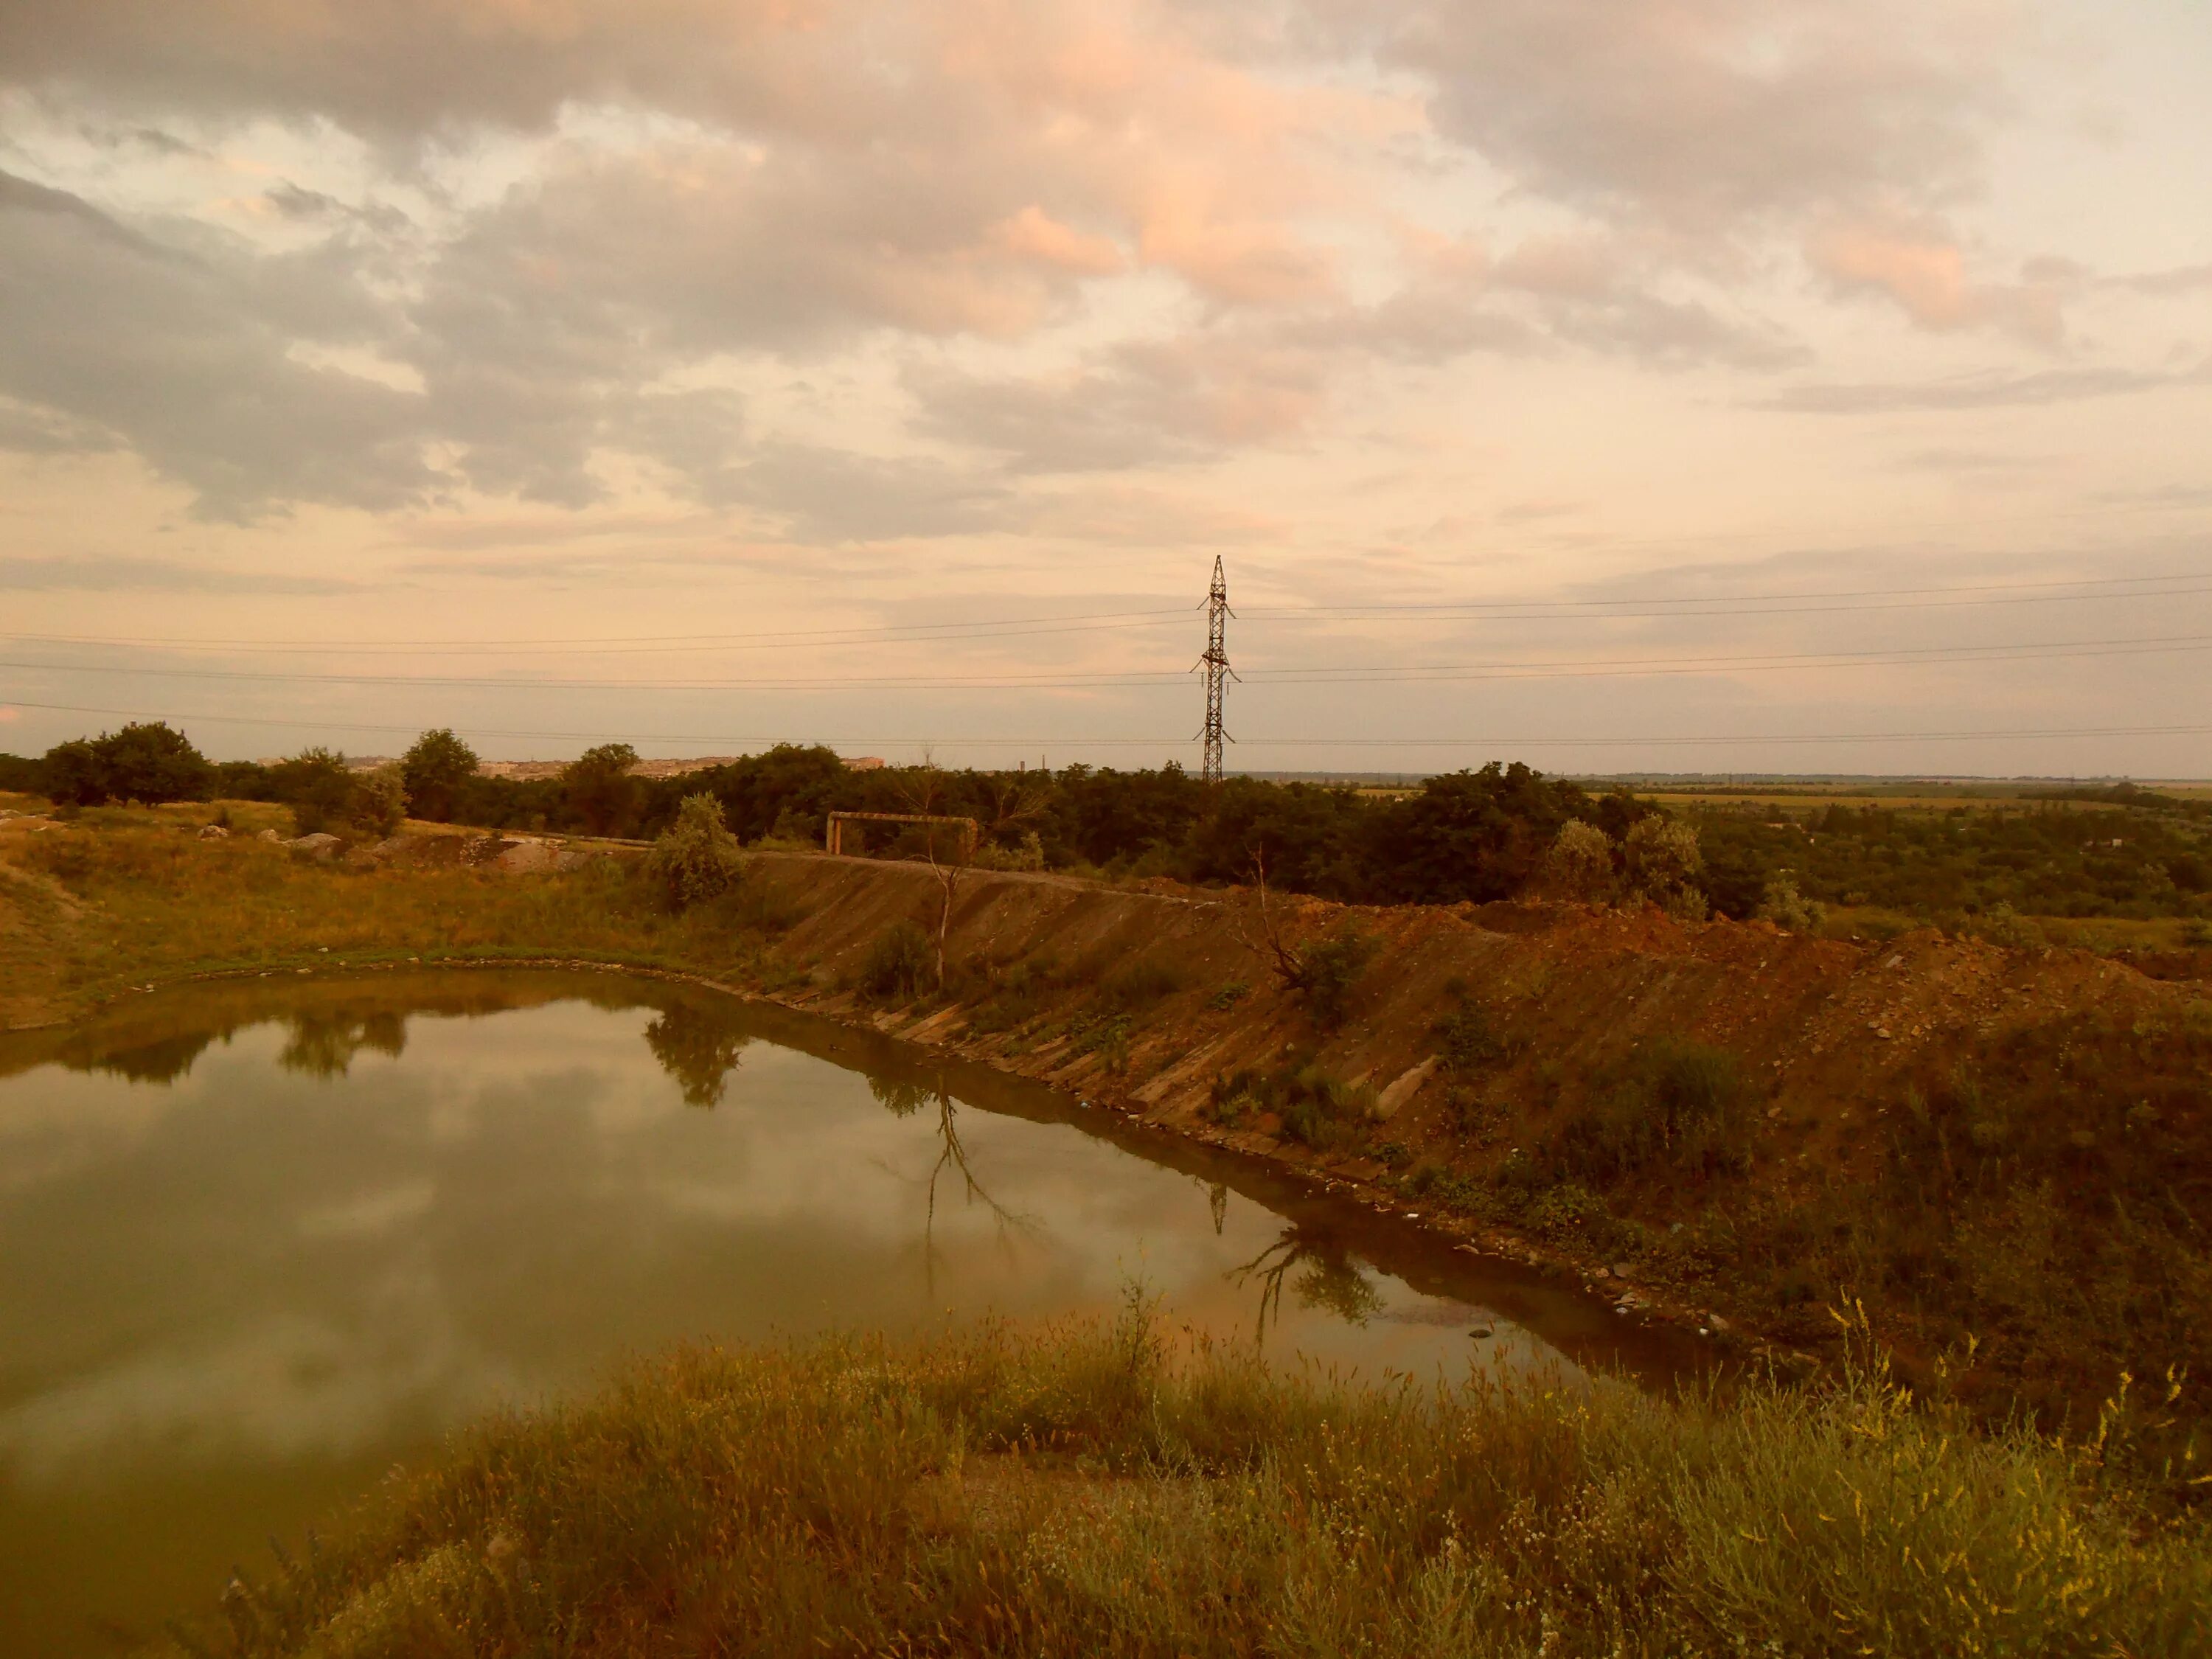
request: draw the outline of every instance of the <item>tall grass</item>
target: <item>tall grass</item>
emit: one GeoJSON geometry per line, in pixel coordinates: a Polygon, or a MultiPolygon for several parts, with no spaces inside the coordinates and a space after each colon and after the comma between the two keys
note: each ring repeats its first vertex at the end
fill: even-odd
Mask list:
{"type": "Polygon", "coordinates": [[[865,1336],[749,1351],[686,1349],[636,1370],[589,1404],[493,1423],[455,1446],[442,1464],[386,1487],[345,1539],[228,1594],[216,1619],[162,1651],[346,1659],[418,1654],[1545,1655],[2198,1655],[2211,1638],[2212,1556],[2203,1532],[2150,1527],[2080,1454],[2026,1434],[1958,1435],[1870,1368],[1827,1394],[1754,1388],[1731,1406],[1480,1373],[1462,1384],[1358,1389],[1214,1350],[1172,1356],[1141,1304],[1118,1322],[1029,1333],[990,1327],[908,1347],[865,1336]]]}

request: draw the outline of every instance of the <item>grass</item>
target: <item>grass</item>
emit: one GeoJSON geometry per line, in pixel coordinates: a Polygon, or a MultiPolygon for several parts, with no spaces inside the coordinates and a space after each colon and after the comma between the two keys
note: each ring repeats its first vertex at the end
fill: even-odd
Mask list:
{"type": "Polygon", "coordinates": [[[776,1348],[684,1350],[636,1368],[594,1401],[483,1425],[432,1467],[386,1483],[335,1540],[230,1590],[213,1618],[161,1650],[261,1659],[383,1659],[384,1656],[923,1654],[1255,1656],[2055,1655],[2192,1656],[2212,1639],[2212,1552],[2201,1528],[2152,1520],[2107,1475],[2101,1443],[2061,1447],[2028,1434],[1966,1435],[1870,1367],[1818,1394],[1753,1383],[1727,1404],[1478,1371],[1464,1382],[1358,1389],[1313,1375],[1271,1373],[1243,1351],[1171,1351],[1139,1300],[1120,1322],[1030,1332],[991,1326],[909,1346],[860,1335],[776,1348]]]}
{"type": "Polygon", "coordinates": [[[192,823],[148,822],[150,813],[96,825],[88,812],[84,822],[9,842],[13,863],[87,901],[77,913],[50,920],[51,936],[21,948],[15,989],[39,989],[58,1013],[103,1000],[134,985],[194,973],[348,965],[402,959],[563,957],[726,975],[760,970],[765,947],[759,899],[744,890],[672,915],[656,887],[627,860],[600,860],[566,875],[522,879],[468,867],[363,868],[307,861],[283,848],[242,836],[216,843],[195,840],[192,823]]]}

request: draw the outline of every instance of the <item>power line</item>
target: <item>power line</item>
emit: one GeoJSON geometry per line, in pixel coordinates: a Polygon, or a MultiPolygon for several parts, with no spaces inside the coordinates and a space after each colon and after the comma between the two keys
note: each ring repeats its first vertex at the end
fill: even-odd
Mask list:
{"type": "MultiPolygon", "coordinates": [[[[1696,676],[1713,672],[1759,672],[2166,654],[2212,648],[2212,634],[1924,647],[1888,647],[1860,652],[1783,653],[1674,658],[1595,659],[1422,665],[1364,665],[1252,670],[1239,678],[1275,685],[1419,683],[1489,680],[1696,676]]],[[[625,680],[222,669],[145,665],[0,660],[0,668],[25,672],[109,674],[260,684],[355,685],[543,691],[562,690],[682,693],[1147,689],[1184,682],[1189,670],[1124,670],[1042,676],[1024,673],[646,680],[625,680]]],[[[1210,670],[1211,648],[1200,666],[1210,670]]]]}
{"type": "MultiPolygon", "coordinates": [[[[1857,590],[1750,592],[1671,598],[1649,595],[1616,599],[1433,601],[1400,605],[1250,607],[1239,620],[1274,623],[1421,623],[1449,621],[1647,620],[1962,608],[1984,605],[2162,599],[2212,593],[2212,571],[2161,575],[1857,590]]],[[[823,649],[883,644],[919,644],[1158,628],[1188,619],[1188,610],[1174,607],[974,623],[889,624],[879,627],[749,633],[466,641],[423,640],[256,641],[242,638],[4,633],[0,637],[31,643],[134,648],[224,649],[268,653],[432,654],[651,654],[761,649],[823,649]]]]}
{"type": "MultiPolygon", "coordinates": [[[[2212,732],[2212,724],[1813,733],[1790,732],[1674,736],[1466,735],[1433,738],[1246,737],[1239,746],[1279,748],[1417,749],[1528,747],[1684,747],[1738,744],[1840,744],[1875,742],[1932,742],[2206,735],[2212,732]]],[[[1065,732],[1043,736],[801,736],[804,740],[836,746],[949,746],[1033,748],[1042,744],[1080,747],[1180,748],[1187,738],[1093,736],[1065,732]]],[[[415,732],[416,725],[325,721],[15,702],[18,708],[134,719],[163,719],[184,724],[228,724],[386,733],[415,732]]],[[[466,726],[454,728],[466,736],[574,741],[623,741],[745,746],[795,741],[793,733],[774,738],[695,733],[655,733],[507,729],[466,726]]]]}

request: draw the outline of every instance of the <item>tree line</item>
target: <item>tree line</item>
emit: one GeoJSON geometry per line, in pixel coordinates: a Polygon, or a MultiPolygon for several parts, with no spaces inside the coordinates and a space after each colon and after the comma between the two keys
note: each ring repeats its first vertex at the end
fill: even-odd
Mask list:
{"type": "MultiPolygon", "coordinates": [[[[742,842],[820,846],[830,811],[910,811],[925,795],[927,811],[974,817],[987,831],[978,861],[1000,867],[1066,870],[1205,884],[1250,882],[1262,864],[1270,885],[1355,903],[1484,902],[1540,891],[1582,899],[1646,899],[1679,915],[1768,915],[1793,927],[1816,921],[1819,901],[1936,915],[1984,913],[2001,904],[2040,915],[2203,915],[2212,902],[2212,805],[2130,787],[2010,809],[1934,813],[1831,806],[1814,817],[1770,822],[1771,806],[1670,815],[1620,789],[1600,793],[1514,763],[1443,775],[1395,794],[1236,777],[1210,787],[1176,765],[1127,771],[1079,765],[1015,774],[900,767],[855,772],[827,747],[790,744],[672,779],[638,776],[635,751],[620,743],[591,748],[554,777],[523,780],[482,775],[477,755],[451,730],[424,732],[398,762],[365,772],[322,747],[272,763],[206,761],[181,732],[156,721],[61,744],[35,760],[0,756],[0,787],[45,794],[64,807],[217,799],[272,801],[289,807],[300,832],[390,835],[404,816],[493,829],[652,839],[676,823],[686,798],[709,796],[742,842]]],[[[855,828],[881,855],[926,855],[926,831],[881,825],[855,828]]]]}

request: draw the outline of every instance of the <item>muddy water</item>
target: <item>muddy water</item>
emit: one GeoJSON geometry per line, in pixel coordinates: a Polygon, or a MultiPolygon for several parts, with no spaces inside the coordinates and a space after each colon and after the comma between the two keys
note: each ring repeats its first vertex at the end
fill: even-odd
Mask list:
{"type": "Polygon", "coordinates": [[[1518,1278],[1254,1164],[1139,1131],[1054,1092],[784,1012],[613,975],[485,973],[257,981],[139,996],[87,1026],[0,1038],[0,1654],[72,1655],[128,1645],[179,1609],[209,1607],[234,1563],[266,1571],[272,1536],[296,1552],[309,1524],[447,1433],[501,1404],[541,1402],[586,1388],[625,1356],[684,1338],[738,1340],[845,1326],[922,1330],[992,1312],[1024,1317],[1108,1310],[1133,1279],[1163,1296],[1169,1317],[1291,1360],[1358,1371],[1459,1375],[1471,1364],[1620,1365],[1656,1379],[1689,1360],[1682,1345],[1531,1275],[1518,1278]]]}

